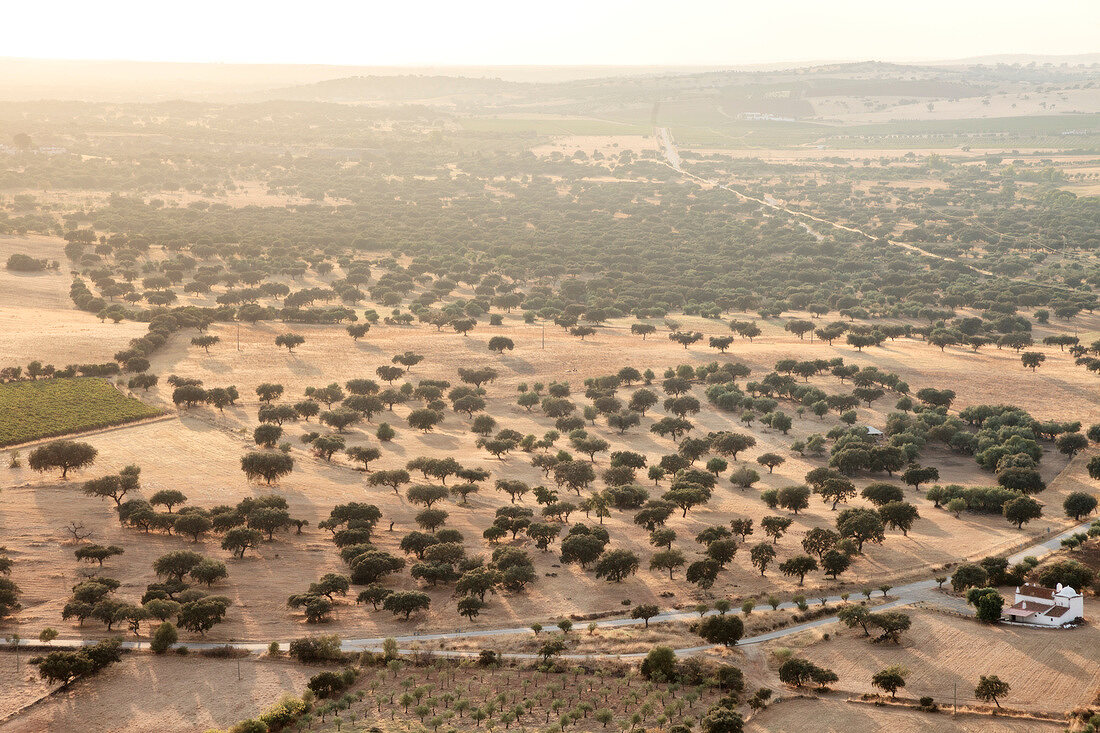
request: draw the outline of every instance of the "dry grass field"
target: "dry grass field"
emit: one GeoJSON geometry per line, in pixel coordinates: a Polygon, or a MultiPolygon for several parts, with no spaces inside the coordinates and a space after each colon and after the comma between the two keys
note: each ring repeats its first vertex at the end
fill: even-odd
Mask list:
{"type": "Polygon", "coordinates": [[[63,251],[65,243],[61,238],[42,236],[22,237],[0,236],[0,263],[6,262],[11,253],[19,253],[64,263],[59,271],[49,270],[38,273],[14,272],[0,266],[0,351],[6,362],[26,363],[34,358],[61,368],[70,363],[104,362],[127,344],[130,339],[143,335],[147,329],[143,324],[126,321],[106,327],[94,315],[76,310],[69,297],[70,277],[63,251]]]}
{"type": "Polygon", "coordinates": [[[1060,89],[1036,94],[998,93],[954,99],[923,99],[879,97],[873,105],[857,97],[832,96],[815,98],[814,109],[816,116],[849,123],[883,123],[901,120],[944,120],[975,119],[1020,116],[1065,114],[1095,109],[1100,97],[1095,89],[1060,89]]]}
{"type": "MultiPolygon", "coordinates": [[[[269,730],[258,718],[289,695],[306,703],[272,730],[322,733],[666,733],[720,729],[714,706],[735,708],[753,733],[1039,733],[1064,726],[1024,719],[1100,704],[1100,626],[1092,624],[1100,583],[1088,590],[1085,622],[1079,629],[978,624],[963,600],[932,581],[963,562],[1024,554],[1080,522],[1065,517],[1064,500],[1074,491],[1096,495],[1100,426],[1095,69],[1067,63],[966,69],[872,62],[797,68],[635,69],[619,81],[584,71],[508,70],[450,85],[437,69],[329,80],[311,91],[269,69],[271,88],[190,97],[196,79],[161,83],[149,103],[48,100],[0,103],[0,731],[208,732],[269,730]],[[658,500],[685,475],[646,477],[691,444],[652,432],[668,416],[662,382],[680,365],[744,364],[743,393],[797,395],[792,379],[831,396],[872,395],[843,417],[833,401],[708,402],[705,368],[683,387],[701,408],[687,417],[689,438],[723,431],[751,434],[755,442],[717,474],[707,502],[670,514],[665,542],[634,522],[636,509],[608,508],[604,488],[637,483],[658,500]],[[857,491],[885,480],[920,512],[908,528],[860,546],[826,534],[852,564],[831,580],[821,568],[798,578],[802,542],[854,507],[876,509],[858,493],[835,508],[812,493],[807,508],[777,508],[777,491],[804,484],[847,440],[903,444],[940,476],[914,490],[896,471],[851,476],[857,491]],[[1041,442],[1042,514],[1019,529],[999,514],[948,511],[927,498],[931,485],[997,486],[998,475],[961,451],[1006,448],[1001,470],[1034,466],[1033,444],[926,416],[903,431],[895,414],[924,388],[954,391],[950,415],[974,405],[1014,406],[1041,422],[1080,423],[1090,440],[1041,442]],[[301,409],[260,449],[256,436],[263,384],[277,383],[290,406],[332,384],[349,393],[318,407],[337,411],[350,393],[349,380],[373,380],[408,400],[337,431],[301,409]],[[336,587],[370,566],[344,562],[334,539],[370,540],[346,556],[358,559],[365,548],[402,558],[382,591],[422,591],[431,607],[397,614],[313,584],[324,577],[336,587]],[[174,532],[183,507],[213,509],[261,497],[285,499],[291,522],[239,556],[221,546],[233,521],[254,528],[265,512],[215,513],[215,529],[192,537],[174,532]],[[582,438],[516,399],[567,382],[573,418],[606,444],[591,460],[595,479],[575,493],[533,457],[586,460],[582,438]],[[617,583],[562,557],[563,540],[576,524],[602,525],[610,540],[600,551],[627,551],[639,565],[617,583]],[[599,508],[573,508],[547,552],[494,524],[496,512],[517,505],[555,523],[541,505],[557,500],[599,508]],[[451,459],[488,475],[468,497],[406,494],[410,487],[445,480],[407,467],[415,458],[451,459]],[[832,619],[853,602],[912,615],[899,644],[880,644],[832,619]],[[491,366],[482,408],[470,416],[414,391],[422,380],[463,385],[460,370],[491,366]],[[751,519],[754,529],[705,590],[706,543],[734,520],[751,519]],[[43,444],[62,436],[96,450],[92,465],[40,472],[43,444]],[[791,688],[778,677],[784,659],[803,658],[837,673],[832,689],[791,688]],[[847,339],[888,324],[965,345],[942,348],[901,336],[859,352],[847,339]],[[242,472],[242,458],[259,449],[293,458],[293,471],[265,484],[242,472]],[[1018,718],[994,716],[973,695],[980,675],[997,673],[1013,690],[1002,701],[1018,718]],[[73,652],[28,660],[112,637],[128,642],[120,661],[83,675],[96,656],[73,652]],[[716,606],[745,624],[740,644],[717,645],[699,620],[716,606]],[[140,488],[114,501],[84,482],[140,467],[140,488]],[[633,366],[651,381],[620,385],[612,407],[584,383],[633,366]],[[336,504],[376,504],[381,520],[324,529],[336,504]],[[658,401],[623,433],[608,425],[642,385],[658,401]],[[406,554],[401,543],[412,531],[457,531],[457,545],[406,554]],[[534,563],[521,592],[493,554],[516,547],[534,563]],[[187,575],[156,562],[170,552],[192,551],[221,562],[187,575]],[[906,668],[900,699],[885,705],[870,680],[891,666],[906,668]],[[23,380],[10,368],[36,361],[70,374],[120,374],[23,380]],[[371,472],[407,468],[412,478],[397,489],[370,485],[371,472]],[[496,487],[499,479],[558,491],[515,499],[496,487]],[[633,478],[610,469],[625,450],[646,458],[633,478]],[[14,253],[50,261],[42,273],[3,266],[14,253]],[[889,375],[840,379],[829,371],[839,361],[889,375]],[[831,345],[791,321],[847,328],[831,345]],[[777,554],[762,573],[750,561],[753,545],[771,543],[777,554]],[[404,375],[377,373],[405,352],[422,356],[404,375]],[[441,412],[442,422],[421,432],[409,424],[423,407],[441,412]],[[485,440],[507,429],[518,440],[494,458],[485,440]],[[730,330],[730,320],[751,320],[761,329],[751,342],[730,330]],[[791,524],[774,543],[761,525],[779,515],[791,524]],[[684,563],[650,569],[654,554],[681,551],[684,563]],[[332,635],[310,665],[305,636],[332,635]],[[752,488],[741,488],[730,475],[742,467],[760,474],[752,488]],[[366,470],[345,449],[377,449],[366,470]],[[974,76],[928,92],[921,80],[974,76]],[[1042,352],[1037,371],[1021,364],[1021,349],[1042,352]],[[323,441],[336,433],[347,443],[327,459],[323,441]],[[794,421],[786,433],[768,425],[779,410],[794,421]],[[224,620],[195,618],[228,599],[224,620]],[[910,708],[910,700],[929,695],[939,711],[910,708]],[[232,387],[240,395],[222,410],[213,405],[232,387]],[[156,492],[178,490],[188,498],[150,501],[156,492]],[[303,337],[293,350],[275,345],[288,333],[303,337]],[[506,337],[515,348],[490,351],[493,337],[506,337]],[[631,332],[644,321],[656,331],[646,338],[631,332]],[[731,336],[725,354],[708,337],[731,336]]],[[[1100,569],[1100,550],[1072,542],[1043,559],[1079,559],[1100,569]]],[[[1036,478],[1025,470],[1000,474],[1010,484],[1036,478]]]]}
{"type": "MultiPolygon", "coordinates": [[[[848,346],[801,342],[770,322],[755,343],[738,341],[726,357],[700,345],[685,350],[658,333],[643,342],[617,321],[582,342],[551,325],[544,331],[510,316],[501,327],[481,325],[467,337],[426,326],[377,326],[356,343],[338,326],[241,325],[238,352],[236,324],[214,324],[209,331],[223,339],[207,353],[189,344],[191,333],[182,332],[153,357],[152,372],[162,375],[161,385],[137,396],[158,407],[171,407],[167,374],[201,378],[206,387],[236,385],[244,400],[220,414],[208,407],[182,411],[179,419],[103,431],[85,438],[100,451],[96,465],[65,482],[26,469],[3,469],[0,518],[25,596],[17,624],[22,633],[57,624],[68,590],[81,571],[61,529],[75,518],[95,531],[94,542],[123,545],[127,554],[109,561],[103,571],[123,581],[120,596],[135,600],[153,579],[151,561],[168,550],[188,548],[228,561],[230,579],[216,589],[235,601],[226,621],[211,632],[212,639],[283,639],[300,633],[306,625],[283,606],[288,594],[301,591],[324,572],[344,571],[327,533],[314,528],[334,504],[351,501],[377,502],[385,515],[375,542],[398,555],[398,539],[412,528],[416,508],[391,492],[366,487],[365,476],[339,455],[328,463],[309,454],[297,439],[317,422],[284,425],[296,462],[295,471],[272,488],[246,482],[238,458],[251,448],[258,404],[253,389],[263,381],[285,385],[284,401],[300,400],[305,388],[370,376],[395,353],[411,350],[427,356],[407,377],[456,380],[459,366],[493,365],[502,375],[488,387],[487,410],[501,426],[541,436],[553,420],[515,405],[517,384],[568,380],[578,394],[584,378],[613,372],[626,365],[661,371],[675,364],[738,360],[762,375],[780,358],[833,358],[896,372],[912,386],[952,387],[959,394],[955,406],[1010,400],[1042,419],[1100,420],[1100,400],[1092,386],[1094,377],[1055,350],[1039,373],[1024,370],[1012,350],[937,350],[917,341],[899,340],[860,354],[848,346]],[[281,535],[241,561],[229,556],[212,536],[194,546],[186,539],[120,529],[111,504],[81,496],[80,481],[140,464],[145,495],[162,488],[182,489],[192,504],[208,507],[274,491],[288,500],[292,514],[311,521],[302,535],[281,535]],[[306,336],[306,343],[291,353],[273,346],[274,336],[291,329],[306,336]],[[517,348],[501,357],[487,351],[486,341],[497,334],[512,337],[517,348]]],[[[762,580],[742,552],[712,590],[715,597],[833,593],[926,573],[931,566],[1004,551],[1067,525],[1059,510],[1063,495],[1084,485],[1087,455],[1070,462],[1048,446],[1041,468],[1050,487],[1040,498],[1049,510],[1022,533],[997,516],[964,514],[958,519],[906,489],[922,514],[907,538],[890,531],[885,545],[870,547],[838,584],[813,573],[802,589],[772,568],[762,580]]],[[[644,563],[636,577],[610,584],[573,565],[558,566],[557,553],[532,550],[539,578],[525,593],[496,595],[473,627],[551,620],[564,615],[621,612],[626,602],[687,606],[707,599],[678,572],[673,581],[646,568],[652,550],[628,513],[614,511],[606,521],[613,547],[634,550],[644,563]]],[[[347,430],[347,445],[379,445],[384,457],[371,468],[397,468],[416,456],[452,456],[464,465],[485,467],[496,477],[518,478],[535,485],[547,482],[519,451],[499,461],[477,447],[467,417],[448,411],[446,421],[430,434],[411,430],[404,421],[410,407],[400,406],[347,430]],[[395,442],[380,445],[372,433],[382,419],[399,431],[395,442]]],[[[669,520],[690,560],[701,549],[691,540],[700,529],[739,516],[761,517],[772,512],[758,499],[758,489],[795,484],[822,459],[802,458],[788,449],[793,440],[830,429],[836,419],[797,418],[789,436],[753,425],[757,446],[741,457],[763,474],[756,489],[741,492],[722,479],[710,504],[669,520]],[[770,450],[788,459],[772,476],[755,464],[755,457],[770,450]]],[[[322,628],[353,637],[468,626],[455,613],[449,588],[431,589],[432,611],[408,623],[352,605],[338,604],[334,621],[322,628]]],[[[493,489],[491,478],[465,507],[447,501],[448,525],[463,532],[471,552],[490,552],[480,535],[509,497],[493,489]]],[[[588,428],[619,449],[639,450],[653,460],[674,450],[674,443],[649,433],[653,412],[623,437],[602,424],[588,428]]],[[[921,462],[939,467],[942,482],[986,486],[994,481],[969,458],[929,446],[921,462]]],[[[104,324],[71,308],[58,275],[38,275],[58,281],[50,296],[56,306],[38,317],[69,325],[88,319],[88,331],[118,337],[139,324],[104,324]]],[[[833,514],[816,498],[778,544],[780,558],[801,552],[799,542],[808,528],[833,525],[833,514]]],[[[47,322],[33,348],[16,342],[8,353],[34,353],[61,364],[72,340],[47,322]]],[[[704,410],[692,419],[701,431],[744,428],[734,415],[711,409],[696,386],[704,410]]],[[[858,411],[860,422],[881,426],[893,403],[889,397],[858,411]]],[[[684,326],[713,335],[725,329],[721,322],[687,318],[684,326]]],[[[830,393],[850,389],[830,376],[810,380],[830,393]]],[[[93,351],[106,359],[121,344],[100,342],[93,351]]],[[[411,588],[416,584],[406,573],[393,577],[394,585],[411,588]]],[[[26,339],[26,329],[14,329],[1,338],[26,339]]],[[[604,453],[596,459],[597,473],[609,465],[604,453]]],[[[858,477],[859,486],[881,477],[858,477]]],[[[80,633],[66,624],[64,635],[80,633]]]]}
{"type": "Polygon", "coordinates": [[[751,733],[803,733],[809,729],[819,733],[850,733],[854,731],[878,731],[887,730],[897,733],[1026,733],[1063,730],[1064,726],[1032,720],[1014,720],[984,716],[963,716],[953,717],[945,713],[932,714],[910,710],[847,703],[834,698],[826,699],[793,699],[774,704],[748,722],[745,729],[751,733]]]}
{"type": "MultiPolygon", "coordinates": [[[[0,723],[2,733],[34,733],[45,730],[68,731],[193,731],[228,727],[239,720],[257,714],[285,693],[301,693],[309,676],[319,671],[287,662],[253,657],[240,659],[240,681],[237,660],[170,656],[126,655],[122,661],[94,677],[82,680],[0,723]]],[[[0,717],[7,716],[45,694],[48,688],[37,680],[36,670],[28,664],[24,653],[20,675],[14,675],[14,657],[6,652],[0,656],[0,678],[5,690],[0,696],[0,717]]]]}
{"type": "Polygon", "coordinates": [[[835,689],[858,694],[879,692],[870,685],[873,673],[896,664],[909,670],[905,688],[898,693],[906,698],[933,697],[941,706],[950,703],[957,683],[960,705],[974,703],[973,690],[981,674],[996,674],[1011,685],[1010,695],[1000,702],[1006,707],[1058,714],[1092,703],[1100,686],[1100,663],[1095,652],[1100,644],[1100,630],[1091,625],[1069,630],[1048,630],[1006,625],[984,626],[973,620],[929,611],[912,610],[912,629],[903,635],[901,644],[872,644],[859,629],[849,630],[839,625],[782,639],[770,648],[786,647],[803,657],[835,671],[839,677],[835,689]],[[825,630],[833,635],[828,641],[821,638],[825,630]]]}
{"type": "MultiPolygon", "coordinates": [[[[583,623],[577,623],[565,637],[553,626],[536,635],[532,633],[502,635],[493,638],[489,644],[494,651],[503,653],[536,654],[548,637],[561,638],[567,643],[569,655],[602,654],[623,655],[644,654],[658,644],[676,649],[689,648],[706,645],[692,629],[696,619],[652,623],[648,628],[641,626],[606,627],[588,631],[583,623]]],[[[759,605],[747,616],[742,616],[745,638],[801,623],[804,619],[795,607],[773,610],[765,605],[759,605]]],[[[416,643],[415,648],[421,650],[475,651],[487,646],[486,640],[477,638],[452,638],[443,640],[432,640],[416,643]]],[[[840,604],[829,604],[824,607],[814,602],[810,609],[815,618],[833,614],[840,604]]],[[[717,648],[707,652],[713,656],[740,656],[740,651],[717,648]]],[[[866,604],[872,608],[883,603],[883,598],[876,596],[866,604]]]]}

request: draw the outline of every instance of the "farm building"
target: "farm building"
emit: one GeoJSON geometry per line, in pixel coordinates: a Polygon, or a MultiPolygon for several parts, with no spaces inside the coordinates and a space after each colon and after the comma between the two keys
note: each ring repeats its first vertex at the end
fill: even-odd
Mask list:
{"type": "Polygon", "coordinates": [[[1083,617],[1083,596],[1073,588],[1059,584],[1053,589],[1027,583],[1016,588],[1014,605],[1003,612],[1003,618],[1010,621],[1051,627],[1059,626],[1083,617]]]}

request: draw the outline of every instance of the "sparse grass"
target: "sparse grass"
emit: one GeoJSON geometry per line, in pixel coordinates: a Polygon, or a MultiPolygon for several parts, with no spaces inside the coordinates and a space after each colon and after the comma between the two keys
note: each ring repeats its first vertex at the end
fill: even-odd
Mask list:
{"type": "Polygon", "coordinates": [[[134,398],[123,395],[105,380],[97,378],[74,378],[16,382],[0,385],[0,446],[14,445],[38,439],[60,436],[81,431],[117,425],[159,415],[160,411],[134,398]]]}

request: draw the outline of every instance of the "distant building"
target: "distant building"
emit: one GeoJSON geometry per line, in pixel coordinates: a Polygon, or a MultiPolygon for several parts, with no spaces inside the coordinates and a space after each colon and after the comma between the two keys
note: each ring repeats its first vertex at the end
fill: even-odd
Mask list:
{"type": "Polygon", "coordinates": [[[754,112],[742,112],[737,115],[738,119],[749,121],[766,121],[793,122],[797,121],[793,117],[782,116],[770,113],[754,112]]]}
{"type": "Polygon", "coordinates": [[[881,442],[885,437],[884,431],[869,425],[865,425],[864,427],[867,432],[868,437],[875,442],[881,442]]]}
{"type": "Polygon", "coordinates": [[[1073,588],[1059,584],[1053,589],[1028,583],[1016,588],[1014,605],[1003,612],[1003,618],[1010,621],[1049,627],[1056,627],[1083,618],[1083,596],[1073,588]]]}

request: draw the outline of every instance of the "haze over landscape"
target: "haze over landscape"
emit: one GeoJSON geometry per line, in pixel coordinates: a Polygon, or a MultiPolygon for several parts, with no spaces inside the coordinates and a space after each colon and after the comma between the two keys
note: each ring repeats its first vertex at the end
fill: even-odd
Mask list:
{"type": "Polygon", "coordinates": [[[1100,729],[1100,518],[1100,46],[1100,5],[1087,2],[770,3],[369,4],[322,0],[309,6],[198,1],[185,7],[121,1],[104,7],[72,2],[6,7],[0,77],[0,731],[357,731],[417,733],[484,730],[738,733],[742,731],[1095,731],[1100,729]]]}

